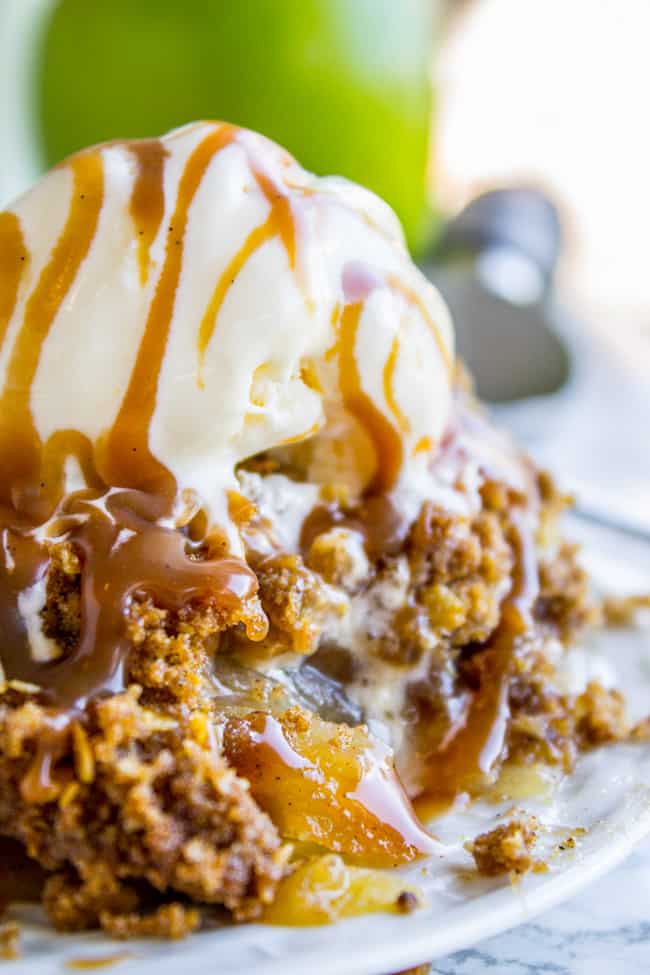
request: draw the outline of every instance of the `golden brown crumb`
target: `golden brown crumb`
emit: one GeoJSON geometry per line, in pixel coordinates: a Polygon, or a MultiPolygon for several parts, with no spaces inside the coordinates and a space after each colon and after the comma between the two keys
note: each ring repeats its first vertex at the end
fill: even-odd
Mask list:
{"type": "Polygon", "coordinates": [[[65,869],[50,875],[45,883],[42,896],[43,904],[54,926],[60,931],[79,931],[97,928],[102,912],[126,913],[135,910],[140,902],[138,895],[130,885],[121,882],[109,865],[98,863],[95,869],[91,863],[82,867],[78,874],[75,870],[65,869]]]}
{"type": "Polygon", "coordinates": [[[625,701],[621,692],[615,689],[607,689],[597,682],[592,681],[587,686],[584,692],[577,698],[575,708],[577,734],[583,746],[590,746],[624,739],[630,733],[630,726],[626,716],[625,701]]]}
{"type": "Polygon", "coordinates": [[[314,650],[326,615],[336,609],[327,593],[319,576],[306,567],[300,555],[279,555],[264,560],[257,568],[261,603],[271,623],[269,635],[258,647],[266,647],[272,654],[290,649],[305,654],[314,650]]]}
{"type": "Polygon", "coordinates": [[[0,959],[7,960],[17,960],[20,956],[20,928],[18,922],[6,922],[0,925],[0,959]]]}
{"type": "Polygon", "coordinates": [[[149,914],[132,913],[128,914],[112,914],[107,911],[100,912],[100,922],[102,929],[115,938],[122,940],[139,937],[151,937],[175,940],[183,938],[197,930],[202,922],[200,912],[195,908],[188,907],[177,902],[172,902],[160,906],[149,914]]]}
{"type": "Polygon", "coordinates": [[[578,546],[563,543],[552,561],[540,562],[539,572],[540,582],[540,592],[535,608],[536,618],[543,624],[552,628],[561,638],[564,643],[574,642],[577,636],[587,627],[598,624],[601,618],[599,608],[590,595],[588,575],[577,562],[578,546]]]}
{"type": "Polygon", "coordinates": [[[309,567],[319,574],[327,583],[341,586],[349,591],[355,590],[368,577],[369,565],[359,538],[345,528],[335,527],[316,536],[309,549],[306,560],[309,567]]]}
{"type": "Polygon", "coordinates": [[[103,914],[128,914],[140,909],[142,883],[167,896],[182,894],[200,903],[225,905],[238,918],[254,917],[271,897],[284,871],[285,855],[275,828],[250,797],[247,785],[227,766],[211,736],[205,736],[197,719],[176,721],[141,706],[134,690],[91,704],[86,713],[82,738],[70,728],[61,732],[50,766],[43,765],[43,743],[48,741],[48,712],[33,702],[11,709],[0,707],[0,830],[24,843],[32,857],[53,874],[45,885],[44,902],[56,925],[64,929],[89,928],[101,923],[103,914]],[[82,741],[83,759],[73,762],[82,741]]]}
{"type": "Polygon", "coordinates": [[[466,849],[473,855],[478,872],[486,876],[495,876],[505,873],[521,875],[532,870],[540,872],[546,869],[543,862],[534,858],[531,853],[537,841],[539,825],[535,817],[531,817],[524,819],[514,819],[476,837],[473,841],[466,844],[466,849]]]}
{"type": "Polygon", "coordinates": [[[612,627],[626,627],[635,624],[640,613],[645,610],[650,610],[650,593],[646,594],[638,594],[625,597],[607,597],[603,599],[601,606],[605,624],[612,627]]]}

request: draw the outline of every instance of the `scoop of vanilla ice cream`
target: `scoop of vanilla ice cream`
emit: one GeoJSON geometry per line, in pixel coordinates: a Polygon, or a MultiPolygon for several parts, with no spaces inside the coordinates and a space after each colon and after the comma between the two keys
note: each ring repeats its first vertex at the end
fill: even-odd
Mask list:
{"type": "Polygon", "coordinates": [[[318,481],[338,478],[359,491],[374,481],[383,489],[399,490],[432,455],[448,421],[451,398],[452,327],[443,300],[410,261],[395,214],[373,194],[340,178],[317,178],[301,168],[286,152],[258,134],[203,121],[174,131],[160,139],[155,153],[142,143],[105,144],[55,168],[10,208],[27,255],[0,351],[0,382],[6,383],[13,355],[30,327],[40,351],[27,393],[34,425],[43,443],[58,431],[74,429],[98,446],[116,421],[139,360],[140,374],[154,380],[155,396],[147,431],[149,451],[175,478],[179,492],[192,489],[216,521],[225,519],[224,492],[236,486],[235,465],[259,452],[304,443],[308,476],[318,481]],[[65,246],[74,246],[73,208],[83,206],[83,181],[74,159],[93,162],[99,206],[83,258],[64,281],[65,246]],[[45,335],[38,335],[38,318],[29,314],[31,298],[51,269],[57,247],[59,283],[51,282],[57,305],[45,335]],[[160,363],[148,349],[160,348],[160,363]]]}

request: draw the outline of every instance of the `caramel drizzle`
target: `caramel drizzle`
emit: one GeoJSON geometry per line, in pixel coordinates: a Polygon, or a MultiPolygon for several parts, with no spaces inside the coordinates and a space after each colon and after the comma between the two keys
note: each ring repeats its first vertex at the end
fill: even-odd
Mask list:
{"type": "Polygon", "coordinates": [[[182,264],[185,234],[189,210],[206,171],[215,154],[232,142],[237,130],[224,125],[212,132],[198,144],[188,159],[180,181],[174,213],[171,219],[162,272],[159,278],[128,386],[116,419],[101,448],[99,468],[105,482],[115,486],[131,487],[161,495],[171,502],[176,490],[175,480],[166,467],[152,455],[149,445],[149,429],[155,409],[160,372],[168,340],[182,264]]]}
{"type": "Polygon", "coordinates": [[[400,349],[400,344],[398,336],[394,336],[390,351],[384,368],[383,377],[384,394],[387,403],[397,422],[402,433],[407,434],[410,430],[410,424],[399,407],[394,394],[394,376],[400,349]]]}
{"type": "Polygon", "coordinates": [[[47,717],[44,728],[40,731],[34,756],[26,773],[20,783],[21,796],[27,802],[33,804],[43,804],[56,800],[61,793],[61,783],[55,780],[53,773],[55,766],[65,755],[72,727],[72,716],[67,714],[60,714],[47,717]]]}
{"type": "Polygon", "coordinates": [[[138,237],[138,259],[141,285],[146,285],[150,264],[150,250],[160,228],[164,214],[164,161],[168,154],[164,146],[159,139],[128,142],[128,149],[135,157],[137,164],[137,176],[130,202],[130,211],[138,237]]]}
{"type": "Polygon", "coordinates": [[[434,444],[432,438],[427,436],[422,436],[417,442],[415,446],[413,451],[414,455],[422,453],[432,451],[434,444]]]}
{"type": "Polygon", "coordinates": [[[359,372],[355,347],[359,323],[364,305],[359,301],[345,306],[340,318],[339,333],[339,383],[345,409],[357,419],[368,434],[373,444],[377,460],[377,468],[370,489],[371,494],[390,490],[397,478],[401,467],[403,453],[401,437],[363,389],[359,372]]]}
{"type": "Polygon", "coordinates": [[[28,256],[18,217],[10,211],[0,212],[0,348],[5,339],[6,331],[14,310],[18,295],[20,282],[28,261],[28,256]]]}
{"type": "Polygon", "coordinates": [[[221,274],[209,302],[199,327],[198,342],[199,374],[198,381],[200,388],[204,388],[203,369],[205,355],[214,333],[219,313],[228,292],[248,260],[267,241],[276,237],[280,239],[286,253],[290,269],[295,272],[296,264],[296,223],[288,195],[275,181],[258,166],[248,154],[248,163],[258,186],[264,195],[271,209],[264,223],[254,228],[221,274]]]}
{"type": "Polygon", "coordinates": [[[388,274],[385,281],[393,291],[399,294],[409,303],[416,307],[432,332],[448,374],[453,372],[453,362],[439,330],[425,303],[419,294],[394,274],[388,274]]]}
{"type": "MultiPolygon", "coordinates": [[[[382,375],[384,399],[397,427],[397,431],[363,391],[356,361],[355,350],[356,333],[365,302],[376,289],[387,288],[416,307],[433,333],[446,370],[450,372],[452,367],[450,356],[432,317],[422,298],[394,274],[381,274],[363,263],[353,262],[344,267],[342,283],[346,303],[342,315],[335,309],[339,326],[338,340],[325,356],[327,360],[339,354],[340,386],[346,408],[360,421],[374,445],[378,468],[370,492],[388,490],[394,485],[403,462],[402,436],[411,432],[411,425],[400,407],[395,394],[395,375],[401,345],[399,333],[393,337],[382,375]]],[[[433,443],[431,437],[421,437],[415,446],[413,454],[432,449],[433,443]]]]}
{"type": "Polygon", "coordinates": [[[409,528],[409,524],[393,503],[388,494],[374,494],[365,498],[357,505],[344,509],[335,504],[325,505],[317,505],[304,520],[300,537],[301,552],[308,554],[311,545],[315,538],[335,527],[342,527],[359,533],[362,537],[366,551],[370,559],[375,560],[387,555],[397,554],[403,547],[409,528]]]}
{"type": "Polygon", "coordinates": [[[511,541],[515,558],[511,591],[501,608],[501,618],[497,629],[480,652],[485,654],[486,665],[479,690],[473,695],[466,718],[462,725],[440,751],[427,759],[427,774],[430,784],[424,795],[450,796],[480,784],[503,754],[509,715],[509,689],[520,641],[531,625],[533,608],[539,589],[537,560],[532,532],[522,521],[513,531],[511,541]]]}
{"type": "Polygon", "coordinates": [[[73,195],[65,227],[27,303],[23,321],[12,350],[0,403],[0,463],[2,467],[2,481],[0,485],[0,498],[7,504],[14,504],[20,509],[33,502],[34,486],[37,494],[47,486],[39,482],[39,470],[41,458],[41,441],[34,424],[30,406],[31,387],[39,364],[42,348],[57,313],[72,284],[94,238],[103,199],[103,169],[101,156],[95,153],[77,155],[69,162],[73,175],[73,195]],[[20,497],[26,491],[32,498],[20,497]]]}

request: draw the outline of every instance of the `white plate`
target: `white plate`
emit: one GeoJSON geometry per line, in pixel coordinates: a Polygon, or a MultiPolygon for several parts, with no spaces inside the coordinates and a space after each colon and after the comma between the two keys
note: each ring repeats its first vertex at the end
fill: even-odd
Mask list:
{"type": "MultiPolygon", "coordinates": [[[[180,943],[136,942],[121,945],[97,935],[54,936],[35,907],[11,912],[27,922],[23,935],[23,958],[10,966],[11,975],[38,975],[66,970],[65,960],[113,955],[123,950],[133,954],[115,969],[125,975],[176,975],[182,967],[194,974],[247,975],[385,975],[470,945],[531,918],[567,898],[619,863],[642,837],[650,833],[650,745],[622,745],[596,750],[582,759],[574,773],[563,781],[551,799],[520,802],[517,807],[534,813],[549,827],[543,839],[543,853],[551,856],[548,873],[527,876],[514,888],[507,880],[468,879],[471,858],[463,850],[463,841],[493,826],[504,809],[482,803],[438,821],[433,828],[442,841],[440,855],[403,872],[426,892],[427,906],[410,916],[376,915],[342,922],[333,927],[294,929],[253,925],[200,934],[180,943]],[[576,837],[576,848],[561,852],[556,848],[569,835],[576,837]]],[[[636,629],[603,633],[571,659],[575,669],[606,676],[614,664],[617,682],[627,692],[634,717],[650,711],[650,630],[636,629]]],[[[650,587],[650,546],[600,530],[575,527],[586,544],[585,558],[596,580],[612,592],[647,591],[650,587]]]]}

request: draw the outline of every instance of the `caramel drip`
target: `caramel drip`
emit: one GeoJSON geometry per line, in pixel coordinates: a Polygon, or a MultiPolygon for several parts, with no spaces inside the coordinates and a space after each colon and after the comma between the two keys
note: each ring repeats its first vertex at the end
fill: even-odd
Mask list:
{"type": "Polygon", "coordinates": [[[84,971],[93,970],[110,967],[124,961],[130,960],[136,957],[133,952],[127,951],[121,951],[108,955],[95,957],[81,958],[74,958],[66,960],[66,965],[68,969],[79,971],[84,971]]]}
{"type": "Polygon", "coordinates": [[[339,346],[339,382],[345,408],[353,416],[357,419],[372,441],[377,461],[377,468],[371,487],[372,493],[390,490],[398,476],[402,461],[402,444],[400,436],[392,425],[376,407],[371,399],[363,390],[355,351],[356,337],[363,306],[361,302],[345,305],[340,321],[339,346]]]}
{"type": "Polygon", "coordinates": [[[418,455],[417,454],[430,451],[433,449],[433,439],[427,436],[422,436],[417,442],[414,448],[414,454],[418,455]]]}
{"type": "Polygon", "coordinates": [[[28,262],[28,255],[18,217],[12,212],[6,211],[0,213],[0,348],[4,340],[7,328],[15,307],[21,278],[28,262]]]}
{"type": "Polygon", "coordinates": [[[310,546],[316,537],[336,527],[342,527],[359,533],[363,538],[367,554],[373,560],[383,556],[397,554],[402,547],[408,531],[408,523],[398,511],[387,495],[379,494],[366,497],[361,503],[348,510],[344,510],[335,505],[319,505],[310,512],[303,524],[300,540],[302,552],[308,553],[310,546]]]}
{"type": "Polygon", "coordinates": [[[451,375],[454,365],[440,332],[429,310],[420,295],[394,274],[388,274],[385,281],[391,289],[405,298],[407,302],[417,307],[421,315],[429,326],[437,344],[447,371],[451,375]]]}
{"type": "Polygon", "coordinates": [[[42,450],[41,481],[47,488],[48,496],[57,502],[61,499],[65,489],[65,462],[69,459],[75,460],[83,476],[86,485],[100,493],[105,487],[97,472],[94,461],[94,449],[90,440],[78,430],[72,429],[57,430],[49,437],[42,450]]]}
{"type": "Polygon", "coordinates": [[[138,237],[138,258],[141,285],[146,284],[149,270],[151,246],[159,230],[164,214],[164,189],[163,185],[164,161],[168,153],[161,141],[156,139],[128,142],[128,149],[135,156],[137,164],[137,175],[130,203],[130,211],[138,237]]]}
{"type": "MultiPolygon", "coordinates": [[[[281,441],[280,446],[288,446],[305,440],[314,435],[321,429],[321,423],[316,422],[305,431],[293,436],[288,437],[281,441]]],[[[251,414],[252,418],[258,415],[256,414],[251,414]]]]}
{"type": "MultiPolygon", "coordinates": [[[[59,510],[58,521],[80,557],[82,566],[81,587],[81,633],[78,647],[66,656],[45,664],[35,661],[29,651],[24,622],[18,610],[17,595],[43,576],[47,566],[47,555],[34,540],[11,532],[4,544],[17,568],[0,576],[0,605],[3,611],[3,662],[7,678],[43,685],[46,697],[60,707],[82,706],[96,691],[121,691],[126,682],[123,670],[130,649],[125,624],[132,595],[137,592],[150,593],[159,605],[176,612],[192,601],[217,602],[222,612],[235,614],[257,589],[255,574],[239,558],[204,557],[203,546],[190,544],[180,532],[153,524],[150,518],[152,497],[132,491],[113,492],[98,499],[92,491],[84,490],[70,496],[59,510]]],[[[250,632],[251,639],[259,638],[265,634],[250,632]]]]}
{"type": "Polygon", "coordinates": [[[257,183],[270,206],[270,211],[264,223],[254,228],[221,274],[200,324],[198,338],[199,378],[199,387],[205,387],[202,372],[205,355],[215,330],[218,316],[228,291],[251,256],[267,241],[278,236],[285,250],[290,268],[295,271],[296,259],[296,230],[295,221],[289,198],[284,190],[255,164],[249,156],[248,162],[257,183]]]}
{"type": "Polygon", "coordinates": [[[180,181],[174,214],[171,219],[163,268],[158,281],[128,386],[117,417],[100,451],[100,471],[106,483],[116,486],[137,488],[167,498],[168,506],[175,495],[176,484],[170,473],[152,454],[149,445],[150,424],[154,413],[160,372],[167,344],[181,270],[188,213],[206,170],[216,153],[234,140],[237,130],[225,124],[209,134],[190,155],[180,181]]]}
{"type": "Polygon", "coordinates": [[[264,195],[271,208],[270,218],[285,250],[290,268],[295,271],[296,263],[296,249],[297,243],[296,222],[289,197],[283,188],[249,158],[249,162],[257,183],[264,195]]]}
{"type": "Polygon", "coordinates": [[[218,315],[226,295],[245,264],[255,251],[276,234],[272,213],[263,224],[256,227],[247,237],[244,243],[228,264],[219,279],[200,324],[198,339],[199,367],[199,387],[204,388],[203,369],[205,354],[214,332],[218,315]]]}
{"type": "Polygon", "coordinates": [[[57,782],[53,774],[55,766],[66,753],[72,720],[71,715],[57,715],[49,718],[44,729],[40,731],[33,760],[20,783],[21,797],[30,804],[44,804],[56,800],[60,793],[62,786],[61,782],[57,782]]]}
{"type": "Polygon", "coordinates": [[[522,524],[513,531],[512,542],[515,558],[511,591],[502,608],[500,622],[494,634],[479,652],[484,654],[480,688],[473,695],[466,718],[461,727],[441,751],[429,757],[427,771],[430,787],[424,793],[439,796],[450,796],[480,784],[503,754],[509,714],[509,689],[520,641],[531,624],[533,606],[538,594],[538,570],[534,541],[530,530],[522,524]]]}
{"type": "Polygon", "coordinates": [[[401,432],[405,434],[410,431],[410,424],[400,409],[394,394],[394,375],[400,348],[399,338],[395,336],[391,345],[391,349],[384,368],[383,377],[384,393],[386,401],[397,422],[401,432]]]}
{"type": "Polygon", "coordinates": [[[43,346],[55,317],[72,284],[93,240],[103,200],[103,169],[101,157],[98,153],[85,153],[73,157],[69,164],[73,173],[73,194],[66,224],[49,260],[28,300],[22,325],[14,344],[8,365],[4,388],[0,401],[0,464],[2,471],[0,498],[6,503],[13,503],[20,509],[29,508],[41,490],[48,488],[39,479],[41,443],[33,421],[30,405],[31,390],[43,346]]]}

